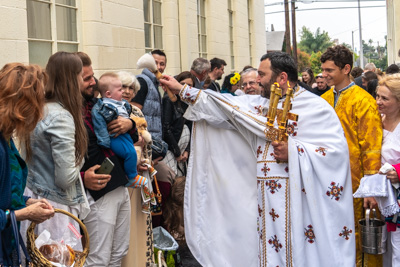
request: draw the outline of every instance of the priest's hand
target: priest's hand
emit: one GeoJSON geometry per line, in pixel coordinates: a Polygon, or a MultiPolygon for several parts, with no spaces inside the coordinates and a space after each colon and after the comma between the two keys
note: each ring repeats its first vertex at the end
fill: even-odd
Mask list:
{"type": "Polygon", "coordinates": [[[374,197],[366,197],[368,198],[364,198],[364,208],[369,209],[367,208],[372,209],[377,208],[377,206],[378,206],[376,201],[374,197]]]}
{"type": "Polygon", "coordinates": [[[270,144],[273,146],[274,150],[274,156],[277,161],[288,161],[288,144],[287,142],[279,141],[281,142],[275,141],[270,144]]]}
{"type": "Polygon", "coordinates": [[[183,85],[179,83],[176,79],[171,76],[167,75],[163,75],[163,77],[164,78],[160,79],[160,84],[161,82],[164,91],[166,91],[168,87],[169,88],[173,94],[179,94],[180,90],[182,89],[183,85]]]}
{"type": "Polygon", "coordinates": [[[399,183],[399,178],[397,172],[394,170],[390,171],[389,170],[386,174],[387,179],[389,179],[392,184],[395,183],[399,183]]]}

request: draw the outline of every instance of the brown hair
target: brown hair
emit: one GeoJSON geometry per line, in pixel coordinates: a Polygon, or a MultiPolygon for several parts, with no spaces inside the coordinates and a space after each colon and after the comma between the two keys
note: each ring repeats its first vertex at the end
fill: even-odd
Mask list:
{"type": "Polygon", "coordinates": [[[0,71],[0,133],[8,141],[14,133],[20,143],[25,145],[26,151],[26,160],[30,159],[32,152],[30,145],[30,134],[35,128],[37,123],[42,117],[44,101],[44,84],[47,80],[47,76],[40,66],[36,65],[26,65],[19,63],[8,63],[0,71]]]}
{"type": "Polygon", "coordinates": [[[172,185],[171,193],[166,203],[164,214],[165,221],[164,222],[166,228],[175,238],[183,240],[185,239],[184,226],[183,206],[186,177],[180,176],[181,177],[176,177],[172,185]]]}
{"type": "Polygon", "coordinates": [[[54,54],[50,57],[46,67],[46,71],[49,77],[49,80],[45,88],[45,97],[47,102],[54,101],[58,102],[73,116],[75,127],[75,162],[77,166],[82,162],[87,150],[87,132],[83,121],[82,108],[83,98],[80,89],[80,84],[78,81],[78,76],[82,70],[82,61],[76,54],[62,51],[54,54]]]}
{"type": "Polygon", "coordinates": [[[81,59],[82,63],[82,64],[84,67],[91,66],[92,64],[92,62],[90,58],[86,53],[82,52],[76,52],[75,54],[81,59]]]}
{"type": "Polygon", "coordinates": [[[329,60],[333,61],[335,65],[339,67],[341,69],[343,69],[347,64],[350,65],[350,70],[353,66],[353,55],[351,51],[346,47],[343,45],[335,45],[337,46],[327,48],[327,50],[322,54],[320,59],[322,63],[324,63],[328,60],[329,60]]]}

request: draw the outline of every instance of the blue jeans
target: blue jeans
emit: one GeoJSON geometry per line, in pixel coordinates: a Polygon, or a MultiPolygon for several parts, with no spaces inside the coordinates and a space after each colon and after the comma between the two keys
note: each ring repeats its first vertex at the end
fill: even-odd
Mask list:
{"type": "Polygon", "coordinates": [[[111,150],[118,156],[124,159],[124,168],[125,172],[130,180],[135,178],[137,175],[137,156],[136,151],[134,147],[133,141],[129,134],[125,132],[125,134],[120,135],[116,138],[110,137],[111,145],[111,150]]]}

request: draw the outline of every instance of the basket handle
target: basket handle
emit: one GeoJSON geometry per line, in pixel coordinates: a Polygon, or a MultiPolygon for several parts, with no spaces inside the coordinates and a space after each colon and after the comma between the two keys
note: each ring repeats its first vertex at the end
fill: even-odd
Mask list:
{"type": "MultiPolygon", "coordinates": [[[[64,210],[55,208],[55,210],[54,208],[55,213],[61,213],[70,217],[76,221],[77,221],[80,226],[85,234],[85,243],[83,247],[83,253],[88,253],[89,251],[89,235],[87,231],[86,227],[79,218],[78,218],[74,215],[64,210]]],[[[30,227],[34,228],[36,227],[36,223],[32,222],[30,227]]]]}

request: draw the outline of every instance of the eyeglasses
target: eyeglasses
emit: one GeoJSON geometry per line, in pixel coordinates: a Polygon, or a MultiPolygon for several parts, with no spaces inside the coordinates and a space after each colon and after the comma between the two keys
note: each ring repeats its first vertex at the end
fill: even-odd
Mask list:
{"type": "Polygon", "coordinates": [[[246,88],[248,86],[252,87],[253,86],[257,84],[257,82],[255,81],[251,81],[247,83],[243,83],[241,87],[242,88],[246,88]]]}
{"type": "Polygon", "coordinates": [[[130,85],[132,86],[122,85],[123,90],[124,89],[129,88],[127,89],[134,90],[135,89],[134,86],[130,85]]]}
{"type": "Polygon", "coordinates": [[[323,76],[322,75],[318,75],[318,76],[315,77],[317,78],[323,78],[323,76]]]}

